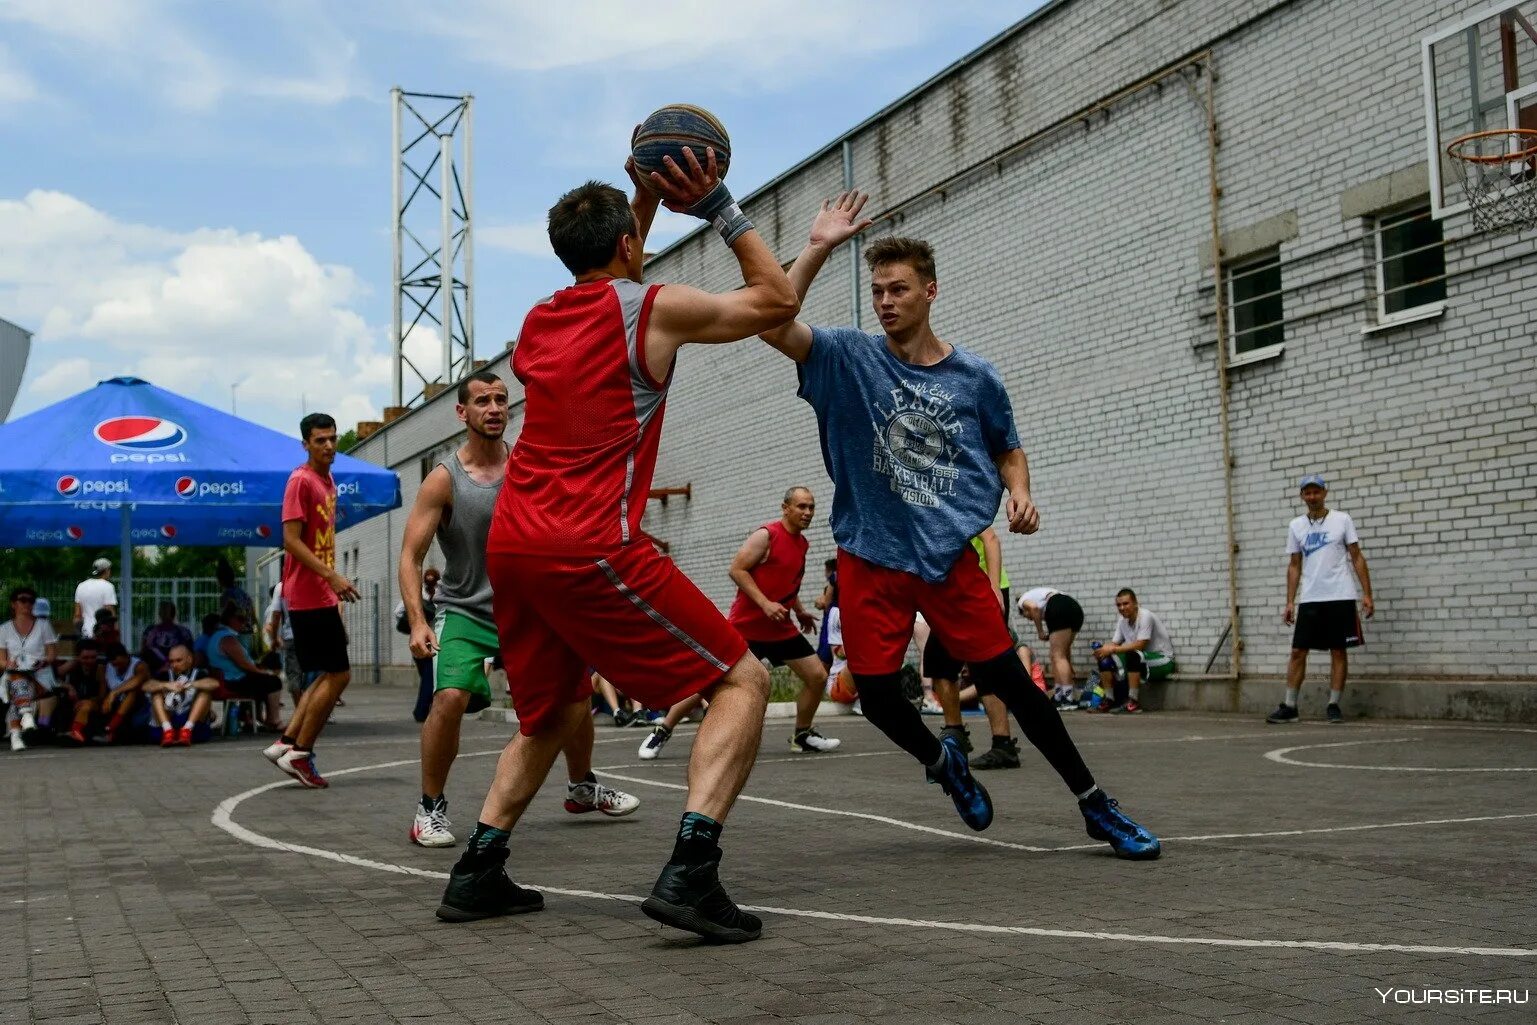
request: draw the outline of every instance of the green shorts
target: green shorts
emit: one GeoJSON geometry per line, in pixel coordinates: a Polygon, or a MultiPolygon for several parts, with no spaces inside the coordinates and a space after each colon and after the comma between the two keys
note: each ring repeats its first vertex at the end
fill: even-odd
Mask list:
{"type": "Polygon", "coordinates": [[[474,714],[490,705],[490,687],[485,668],[486,660],[499,655],[499,642],[495,627],[451,608],[445,608],[439,612],[434,625],[438,641],[438,652],[434,659],[435,691],[460,690],[469,692],[470,698],[465,714],[474,714]]]}
{"type": "MultiPolygon", "coordinates": [[[[1169,679],[1177,670],[1177,665],[1172,655],[1151,651],[1138,652],[1143,664],[1142,674],[1144,682],[1157,682],[1169,679]]],[[[1116,663],[1117,669],[1116,674],[1118,678],[1124,678],[1127,670],[1127,660],[1125,656],[1117,654],[1109,657],[1116,663]]]]}

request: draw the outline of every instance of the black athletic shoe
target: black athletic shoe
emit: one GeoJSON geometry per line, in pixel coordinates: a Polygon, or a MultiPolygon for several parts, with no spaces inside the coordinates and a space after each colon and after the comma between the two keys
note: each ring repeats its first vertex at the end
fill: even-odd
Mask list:
{"type": "Polygon", "coordinates": [[[1021,766],[1018,741],[1012,738],[1004,743],[996,744],[987,751],[971,760],[970,765],[973,770],[979,771],[999,769],[1017,768],[1021,766]]]}
{"type": "Polygon", "coordinates": [[[726,893],[719,881],[717,870],[719,855],[718,851],[715,860],[693,866],[670,861],[663,869],[650,895],[640,907],[647,916],[660,923],[697,934],[709,941],[719,943],[742,943],[758,939],[761,934],[761,920],[754,915],[741,911],[726,893]]]}
{"type": "Polygon", "coordinates": [[[1298,720],[1299,714],[1296,708],[1283,703],[1274,711],[1267,716],[1266,722],[1272,724],[1294,723],[1298,720]]]}
{"type": "Polygon", "coordinates": [[[1327,705],[1326,712],[1326,719],[1328,724],[1338,724],[1343,723],[1344,719],[1342,712],[1339,705],[1331,703],[1327,705]]]}
{"type": "Polygon", "coordinates": [[[504,865],[509,853],[506,847],[484,851],[482,868],[462,873],[456,863],[436,914],[444,922],[464,922],[499,916],[539,911],[544,907],[542,894],[519,886],[507,876],[504,865]]]}

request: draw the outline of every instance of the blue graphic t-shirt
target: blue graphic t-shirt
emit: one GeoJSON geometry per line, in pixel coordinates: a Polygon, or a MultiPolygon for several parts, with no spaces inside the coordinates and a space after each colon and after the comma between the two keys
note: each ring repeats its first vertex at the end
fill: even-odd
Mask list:
{"type": "Polygon", "coordinates": [[[983,358],[959,348],[933,367],[903,363],[890,353],[883,334],[869,334],[850,328],[813,328],[811,354],[799,367],[800,395],[816,410],[825,466],[835,485],[831,525],[838,546],[874,564],[915,574],[930,582],[942,581],[972,538],[996,519],[1003,489],[994,459],[1019,446],[1010,400],[997,370],[983,358]]]}

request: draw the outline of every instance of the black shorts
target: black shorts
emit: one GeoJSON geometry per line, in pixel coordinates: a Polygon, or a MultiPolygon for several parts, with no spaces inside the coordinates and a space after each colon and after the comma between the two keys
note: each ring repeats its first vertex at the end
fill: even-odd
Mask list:
{"type": "Polygon", "coordinates": [[[223,685],[226,690],[243,698],[257,699],[278,691],[282,688],[282,682],[278,677],[268,674],[250,673],[237,680],[224,680],[223,685]]]}
{"type": "Polygon", "coordinates": [[[949,652],[940,640],[936,632],[931,631],[923,650],[921,659],[922,675],[931,679],[939,679],[953,681],[958,680],[964,663],[949,652]]]}
{"type": "Polygon", "coordinates": [[[1044,624],[1048,635],[1059,630],[1070,630],[1076,632],[1082,629],[1084,621],[1084,615],[1080,605],[1072,597],[1062,593],[1057,593],[1048,598],[1043,611],[1044,624]]]}
{"type": "Polygon", "coordinates": [[[298,659],[301,670],[307,673],[337,673],[350,671],[347,634],[337,605],[318,609],[300,610],[289,610],[288,614],[293,634],[293,649],[298,659]]]}
{"type": "Polygon", "coordinates": [[[1292,648],[1308,650],[1341,650],[1362,645],[1364,641],[1355,600],[1301,603],[1297,606],[1292,648]]]}
{"type": "Polygon", "coordinates": [[[817,653],[808,640],[802,635],[797,634],[794,638],[770,641],[748,641],[748,647],[754,657],[768,661],[773,666],[781,666],[791,661],[807,657],[814,657],[817,653]]]}

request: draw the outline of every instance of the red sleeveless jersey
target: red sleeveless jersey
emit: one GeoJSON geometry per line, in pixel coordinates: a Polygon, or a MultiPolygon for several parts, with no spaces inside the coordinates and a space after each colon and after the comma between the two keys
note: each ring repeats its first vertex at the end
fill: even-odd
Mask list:
{"type": "Polygon", "coordinates": [[[644,337],[658,285],[648,286],[625,279],[606,279],[565,288],[533,308],[525,320],[512,361],[512,371],[526,389],[522,430],[511,452],[489,534],[487,550],[491,554],[602,558],[644,537],[639,528],[655,468],[669,382],[653,380],[644,360],[644,337]]]}
{"type": "MultiPolygon", "coordinates": [[[[793,534],[785,528],[782,521],[776,520],[760,527],[769,532],[769,550],[765,560],[748,571],[767,599],[786,605],[799,595],[809,543],[804,534],[793,534]]],[[[727,618],[745,639],[752,641],[786,640],[798,636],[799,630],[793,616],[781,623],[769,620],[749,597],[739,589],[727,618]]]]}

